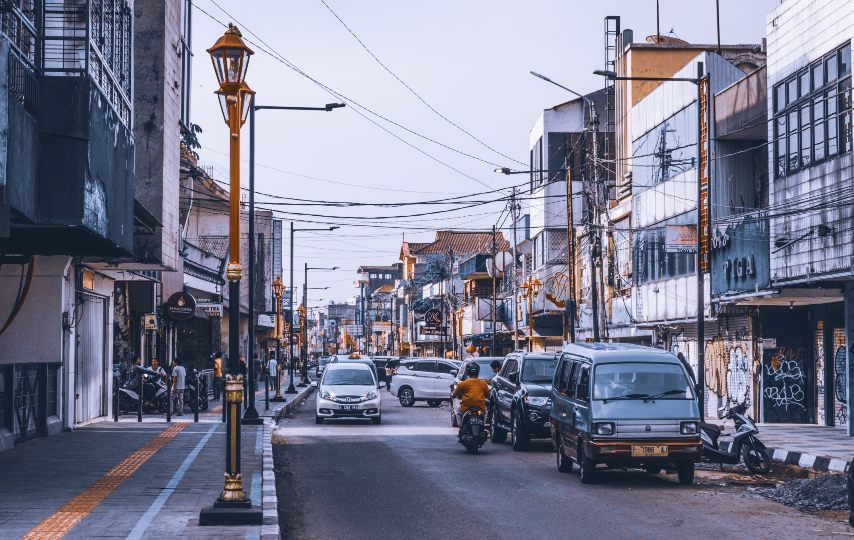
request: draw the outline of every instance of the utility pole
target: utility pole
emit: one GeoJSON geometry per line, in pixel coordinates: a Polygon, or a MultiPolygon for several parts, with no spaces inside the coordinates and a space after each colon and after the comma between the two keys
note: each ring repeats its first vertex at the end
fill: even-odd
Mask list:
{"type": "MultiPolygon", "coordinates": [[[[456,310],[451,310],[451,306],[449,306],[449,311],[452,315],[452,333],[451,348],[455,357],[457,353],[457,320],[458,318],[456,310]]],[[[451,281],[451,298],[456,300],[455,283],[453,270],[454,262],[454,256],[453,249],[450,245],[448,249],[449,263],[449,273],[451,281]]],[[[462,360],[462,354],[459,358],[462,360]]]]}
{"type": "Polygon", "coordinates": [[[511,213],[513,221],[513,237],[512,254],[513,258],[511,272],[511,289],[513,301],[512,303],[513,315],[513,332],[514,350],[519,350],[517,320],[517,298],[516,283],[515,279],[516,275],[517,249],[517,217],[516,187],[514,186],[512,191],[511,200],[511,213]]]}
{"type": "Polygon", "coordinates": [[[497,327],[497,283],[496,250],[496,226],[492,225],[492,257],[491,261],[492,269],[491,275],[492,275],[492,344],[491,356],[498,356],[497,351],[497,327]]]}
{"type": "Polygon", "coordinates": [[[568,339],[571,343],[575,343],[576,339],[575,318],[576,314],[575,307],[576,303],[575,298],[575,241],[574,220],[572,196],[572,184],[571,171],[567,163],[565,163],[566,173],[567,225],[567,236],[568,248],[567,261],[568,271],[567,282],[568,294],[566,300],[565,313],[569,330],[568,335],[568,339]]]}
{"type": "MultiPolygon", "coordinates": [[[[595,220],[598,215],[600,192],[600,175],[598,145],[599,125],[595,104],[590,100],[591,121],[593,136],[592,142],[594,187],[592,191],[593,203],[589,204],[588,227],[591,291],[591,296],[593,315],[593,338],[595,342],[600,342],[600,327],[598,291],[596,272],[596,253],[598,242],[597,233],[595,229],[595,220]]],[[[599,250],[599,257],[601,257],[601,250],[599,250]]]]}

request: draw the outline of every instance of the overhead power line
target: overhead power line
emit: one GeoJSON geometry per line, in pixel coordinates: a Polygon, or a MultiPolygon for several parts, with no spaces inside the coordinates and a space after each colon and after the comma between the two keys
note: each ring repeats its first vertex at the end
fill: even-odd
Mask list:
{"type": "Polygon", "coordinates": [[[427,101],[407,83],[403,80],[384,63],[376,55],[355,33],[346,23],[329,5],[325,0],[320,0],[327,9],[342,25],[371,57],[389,74],[394,78],[430,110],[442,119],[480,144],[491,151],[509,160],[522,165],[528,165],[501,152],[474,135],[470,132],[453,121],[439,111],[427,101]]]}

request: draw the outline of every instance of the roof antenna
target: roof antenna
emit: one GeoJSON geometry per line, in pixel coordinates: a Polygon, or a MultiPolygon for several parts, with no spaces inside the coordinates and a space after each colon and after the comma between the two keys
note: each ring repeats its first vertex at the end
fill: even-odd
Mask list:
{"type": "Polygon", "coordinates": [[[659,0],[656,0],[656,44],[660,44],[661,33],[660,32],[660,11],[659,0]]]}

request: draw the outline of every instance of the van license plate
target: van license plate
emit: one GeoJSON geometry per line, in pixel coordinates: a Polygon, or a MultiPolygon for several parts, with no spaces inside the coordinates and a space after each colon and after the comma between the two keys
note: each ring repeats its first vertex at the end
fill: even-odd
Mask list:
{"type": "Polygon", "coordinates": [[[631,453],[632,457],[664,457],[668,456],[668,446],[649,445],[639,446],[633,446],[631,448],[631,453]]]}

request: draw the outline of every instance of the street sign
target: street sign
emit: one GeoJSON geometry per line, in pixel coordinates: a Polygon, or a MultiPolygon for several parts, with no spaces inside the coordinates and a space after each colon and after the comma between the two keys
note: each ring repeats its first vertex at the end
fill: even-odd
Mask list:
{"type": "Polygon", "coordinates": [[[667,225],[665,229],[665,251],[668,253],[696,253],[697,249],[697,229],[696,225],[667,225]]]}
{"type": "Polygon", "coordinates": [[[223,305],[220,303],[215,303],[205,302],[203,303],[199,303],[196,305],[197,309],[206,313],[211,317],[222,317],[223,311],[223,305]]]}
{"type": "Polygon", "coordinates": [[[423,335],[441,335],[448,332],[448,326],[443,327],[425,326],[420,328],[420,333],[423,335]]]}

